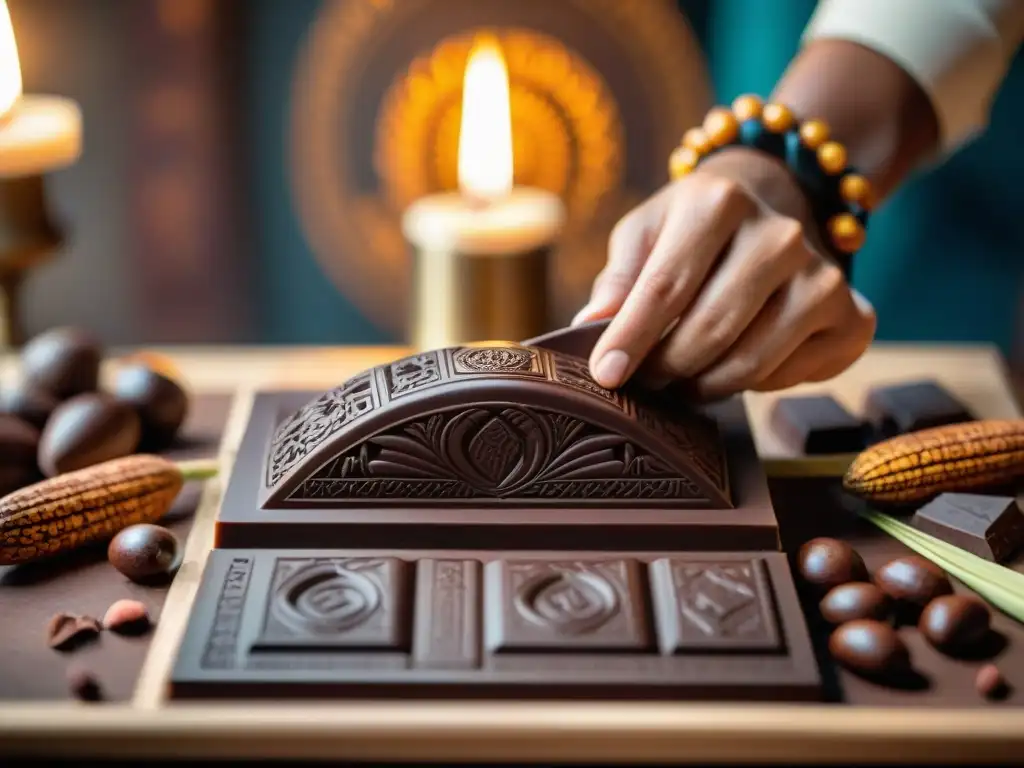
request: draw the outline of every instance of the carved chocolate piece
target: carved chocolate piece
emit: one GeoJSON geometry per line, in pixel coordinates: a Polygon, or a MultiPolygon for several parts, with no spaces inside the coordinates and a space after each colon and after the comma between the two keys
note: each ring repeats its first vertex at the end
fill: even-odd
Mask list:
{"type": "Polygon", "coordinates": [[[511,345],[453,348],[427,352],[366,371],[308,403],[275,429],[267,456],[262,507],[266,509],[310,506],[331,507],[401,504],[406,507],[473,503],[479,507],[540,507],[563,503],[626,507],[655,502],[697,508],[730,508],[732,504],[724,448],[715,423],[695,410],[677,407],[670,413],[596,385],[583,360],[551,351],[511,345]]]}
{"type": "Polygon", "coordinates": [[[174,698],[370,698],[381,696],[467,698],[624,698],[809,700],[820,697],[819,674],[786,560],[782,553],[723,553],[692,555],[663,553],[438,551],[215,550],[211,553],[171,680],[174,698]]]}
{"type": "MultiPolygon", "coordinates": [[[[268,492],[266,487],[268,443],[282,419],[310,401],[311,392],[274,392],[257,394],[217,521],[218,547],[320,547],[326,535],[353,547],[449,547],[523,549],[598,549],[613,540],[621,548],[656,549],[670,541],[681,550],[779,549],[778,529],[763,469],[757,457],[742,401],[738,398],[675,419],[650,406],[557,383],[541,375],[553,358],[541,350],[542,365],[525,364],[536,372],[525,389],[517,379],[504,378],[506,404],[492,405],[482,400],[424,416],[425,402],[439,402],[429,393],[450,393],[452,401],[465,403],[475,392],[494,393],[494,377],[464,375],[454,385],[431,366],[402,361],[374,372],[376,382],[390,381],[391,401],[378,414],[401,414],[398,427],[383,427],[338,456],[323,433],[332,421],[314,421],[320,432],[298,431],[292,445],[309,444],[302,435],[321,441],[318,455],[295,459],[306,479],[293,470],[268,492]],[[675,470],[663,477],[635,435],[675,458],[673,463],[703,483],[697,488],[675,470]],[[591,424],[551,409],[568,401],[595,417],[591,424]],[[714,490],[720,482],[730,504],[714,503],[700,489],[714,490]],[[547,407],[533,406],[527,398],[546,397],[547,407]],[[405,477],[386,480],[387,473],[405,477]]],[[[339,407],[329,411],[325,402],[317,406],[330,420],[346,419],[339,407]]],[[[568,375],[558,362],[557,375],[568,375]]]]}
{"type": "Polygon", "coordinates": [[[863,450],[868,445],[869,427],[865,422],[851,414],[830,395],[798,397],[784,397],[777,400],[772,411],[771,423],[776,432],[795,449],[807,455],[846,453],[854,453],[863,450]]]}
{"type": "Polygon", "coordinates": [[[1004,562],[1017,551],[1024,542],[1024,516],[1015,498],[1011,497],[953,493],[946,493],[941,495],[917,511],[912,518],[912,525],[922,531],[979,556],[995,562],[1004,562]]]}
{"type": "Polygon", "coordinates": [[[590,322],[574,327],[560,329],[522,342],[523,346],[546,349],[554,352],[579,358],[587,362],[597,342],[610,325],[611,319],[604,319],[590,322]]]}
{"type": "Polygon", "coordinates": [[[879,437],[884,439],[908,432],[975,420],[969,409],[935,381],[927,380],[896,385],[880,386],[869,390],[865,405],[866,417],[872,422],[879,437]]]}

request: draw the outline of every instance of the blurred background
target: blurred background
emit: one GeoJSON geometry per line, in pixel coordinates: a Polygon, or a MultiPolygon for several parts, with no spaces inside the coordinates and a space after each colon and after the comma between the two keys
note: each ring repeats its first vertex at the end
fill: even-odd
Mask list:
{"type": "MultiPolygon", "coordinates": [[[[567,204],[568,221],[551,278],[561,320],[573,316],[603,262],[606,236],[620,215],[666,181],[665,160],[684,130],[700,121],[709,105],[749,91],[767,94],[795,51],[814,0],[323,0],[7,0],[21,56],[25,93],[57,93],[77,100],[83,112],[84,150],[78,163],[49,177],[50,201],[69,238],[63,253],[31,275],[25,289],[25,325],[29,335],[59,323],[89,327],[108,344],[198,343],[361,344],[402,341],[408,283],[407,251],[398,223],[404,207],[422,195],[454,187],[461,80],[472,35],[487,28],[500,32],[510,74],[516,181],[555,190],[567,204]]],[[[1024,152],[1019,139],[1024,109],[1024,67],[1019,58],[997,101],[990,131],[936,171],[923,173],[874,217],[867,248],[859,255],[855,281],[880,310],[879,337],[894,340],[985,341],[997,344],[1016,367],[1024,365],[1024,318],[1020,293],[1024,249],[1024,152]]]]}

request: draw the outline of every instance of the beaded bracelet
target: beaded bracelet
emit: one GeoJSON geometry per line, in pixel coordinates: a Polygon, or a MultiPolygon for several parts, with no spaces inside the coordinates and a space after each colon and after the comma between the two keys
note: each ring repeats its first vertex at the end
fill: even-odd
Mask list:
{"type": "Polygon", "coordinates": [[[823,223],[838,261],[848,270],[850,258],[864,245],[868,216],[876,201],[873,188],[868,180],[847,164],[847,150],[841,143],[830,139],[830,129],[824,121],[815,119],[798,122],[789,107],[773,103],[764,104],[756,95],[745,95],[737,98],[730,108],[716,107],[709,111],[701,127],[688,130],[669,158],[669,174],[675,180],[687,175],[712,153],[730,146],[746,146],[764,151],[784,161],[808,196],[816,221],[823,223]]]}

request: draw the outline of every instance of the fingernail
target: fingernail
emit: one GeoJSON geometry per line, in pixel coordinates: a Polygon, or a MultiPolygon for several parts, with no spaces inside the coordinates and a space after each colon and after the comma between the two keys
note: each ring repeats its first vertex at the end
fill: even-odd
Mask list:
{"type": "Polygon", "coordinates": [[[609,389],[617,388],[623,383],[629,366],[629,357],[623,350],[612,350],[601,357],[597,362],[594,369],[594,375],[599,384],[609,389]]]}

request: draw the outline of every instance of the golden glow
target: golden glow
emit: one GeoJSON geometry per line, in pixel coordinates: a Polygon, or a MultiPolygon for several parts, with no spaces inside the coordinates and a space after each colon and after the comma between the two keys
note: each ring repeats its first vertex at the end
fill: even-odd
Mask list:
{"type": "Polygon", "coordinates": [[[480,38],[474,45],[469,55],[464,76],[461,120],[458,150],[458,180],[460,189],[464,194],[478,199],[493,200],[508,194],[513,188],[514,167],[508,71],[499,44],[493,38],[480,38]]]}
{"type": "Polygon", "coordinates": [[[16,42],[6,0],[0,0],[0,118],[8,113],[20,97],[22,93],[22,78],[16,42]]]}

